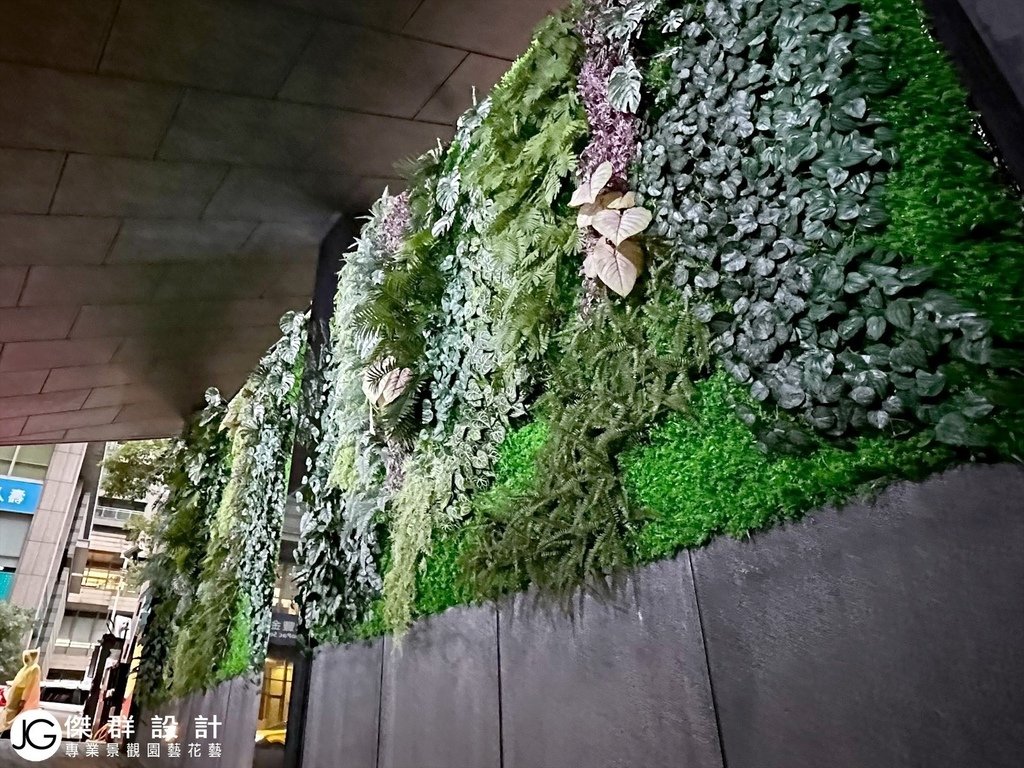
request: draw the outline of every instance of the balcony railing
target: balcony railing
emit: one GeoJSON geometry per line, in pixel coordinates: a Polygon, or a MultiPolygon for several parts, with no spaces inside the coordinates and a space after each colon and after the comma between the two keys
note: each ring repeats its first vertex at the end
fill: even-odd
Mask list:
{"type": "Polygon", "coordinates": [[[143,513],[139,511],[117,507],[97,505],[94,514],[94,520],[104,523],[110,523],[112,522],[124,524],[134,516],[143,513]]]}

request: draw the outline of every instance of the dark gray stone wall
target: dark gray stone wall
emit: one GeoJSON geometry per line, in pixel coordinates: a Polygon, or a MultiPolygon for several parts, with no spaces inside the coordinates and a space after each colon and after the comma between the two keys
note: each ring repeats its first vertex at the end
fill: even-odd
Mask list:
{"type": "Polygon", "coordinates": [[[320,649],[313,660],[303,768],[366,766],[372,768],[576,768],[681,766],[699,768],[942,768],[1018,768],[1024,748],[1024,535],[1024,468],[1013,465],[963,467],[919,484],[898,483],[874,501],[823,511],[744,541],[720,539],[705,548],[625,574],[606,595],[577,594],[569,612],[527,593],[495,605],[457,608],[417,624],[396,647],[392,640],[320,649]]]}
{"type": "Polygon", "coordinates": [[[304,736],[303,761],[304,768],[334,768],[340,764],[343,755],[345,768],[376,768],[383,656],[383,639],[338,647],[324,647],[317,650],[310,679],[309,698],[304,736]]]}
{"type": "Polygon", "coordinates": [[[254,740],[259,705],[260,677],[253,679],[237,677],[221,683],[209,690],[194,693],[184,698],[173,700],[140,713],[135,736],[140,744],[141,759],[137,764],[158,767],[188,765],[197,768],[253,768],[254,740]],[[154,715],[164,717],[172,715],[177,719],[181,757],[173,758],[167,756],[166,745],[162,745],[160,758],[147,758],[146,744],[151,742],[151,719],[154,715]],[[217,731],[217,739],[210,730],[206,740],[195,739],[194,720],[196,716],[217,717],[221,724],[217,731]],[[188,745],[192,742],[201,743],[203,752],[200,758],[188,758],[188,745]],[[222,757],[209,757],[207,744],[211,742],[220,742],[222,757]]]}

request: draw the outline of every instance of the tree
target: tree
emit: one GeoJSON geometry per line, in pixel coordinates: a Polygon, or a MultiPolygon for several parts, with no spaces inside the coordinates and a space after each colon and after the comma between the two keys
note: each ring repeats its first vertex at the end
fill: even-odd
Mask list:
{"type": "Polygon", "coordinates": [[[119,443],[107,454],[102,463],[104,473],[101,491],[104,495],[131,500],[144,500],[152,488],[162,485],[166,469],[165,457],[172,441],[164,439],[159,440],[142,440],[119,443]]]}
{"type": "Polygon", "coordinates": [[[26,610],[16,606],[6,601],[0,601],[0,685],[5,685],[7,681],[13,678],[21,666],[22,638],[31,625],[31,614],[26,610]]]}

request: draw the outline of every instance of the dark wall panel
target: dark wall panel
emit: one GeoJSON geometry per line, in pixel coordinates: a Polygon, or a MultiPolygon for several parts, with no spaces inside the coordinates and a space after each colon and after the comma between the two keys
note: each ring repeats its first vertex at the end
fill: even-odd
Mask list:
{"type": "Polygon", "coordinates": [[[305,723],[303,761],[303,768],[376,768],[383,640],[379,639],[372,642],[318,649],[313,660],[309,693],[309,706],[305,723]]]}
{"type": "Polygon", "coordinates": [[[708,768],[722,766],[698,616],[688,560],[684,557],[639,570],[623,580],[612,603],[587,595],[576,601],[574,620],[561,611],[538,606],[530,595],[516,597],[509,610],[501,610],[502,701],[505,768],[599,768],[615,766],[698,766],[708,768]]]}
{"type": "Polygon", "coordinates": [[[385,639],[384,668],[381,707],[381,728],[379,768],[500,768],[499,699],[497,633],[497,617],[493,606],[467,608],[455,608],[417,624],[397,643],[390,637],[385,639]]]}
{"type": "Polygon", "coordinates": [[[903,766],[1017,768],[1024,750],[1024,654],[1024,468],[1005,465],[958,469],[922,484],[898,484],[872,504],[825,511],[802,523],[772,530],[745,542],[719,540],[692,555],[728,768],[851,768],[903,766]]]}

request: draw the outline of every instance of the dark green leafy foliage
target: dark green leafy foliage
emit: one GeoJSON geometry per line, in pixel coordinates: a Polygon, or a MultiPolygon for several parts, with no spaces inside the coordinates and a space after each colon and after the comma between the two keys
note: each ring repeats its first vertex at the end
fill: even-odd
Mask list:
{"type": "Polygon", "coordinates": [[[707,359],[702,329],[681,306],[652,301],[635,306],[613,304],[606,299],[566,332],[559,357],[540,406],[547,415],[548,437],[538,457],[535,479],[526,492],[497,497],[494,504],[482,505],[480,528],[469,556],[469,570],[479,594],[493,594],[527,582],[563,594],[581,582],[608,574],[633,560],[630,541],[645,516],[643,508],[627,500],[622,484],[620,456],[642,434],[667,414],[685,410],[692,391],[691,377],[698,374],[707,359]],[[673,325],[646,322],[648,306],[673,313],[673,325]]]}
{"type": "Polygon", "coordinates": [[[1024,292],[1024,220],[1019,199],[992,161],[992,153],[974,131],[974,117],[967,106],[968,98],[949,59],[927,30],[928,21],[917,2],[906,0],[861,0],[860,5],[870,16],[870,24],[878,49],[875,55],[886,64],[879,72],[889,90],[875,101],[878,114],[885,119],[893,134],[891,140],[902,160],[888,176],[882,201],[891,223],[877,239],[880,248],[904,254],[917,265],[933,267],[932,281],[989,318],[995,336],[1010,341],[1020,341],[1024,332],[1021,320],[1021,303],[1024,292]]]}
{"type": "MultiPolygon", "coordinates": [[[[656,97],[664,107],[651,127],[643,150],[642,189],[657,210],[655,231],[666,238],[680,262],[677,278],[685,293],[702,302],[695,311],[713,330],[713,348],[727,371],[759,400],[800,416],[799,422],[740,413],[759,434],[765,451],[807,450],[811,431],[839,438],[861,434],[925,434],[974,451],[985,449],[1013,453],[1014,433],[1005,430],[1012,419],[999,406],[1017,407],[995,380],[999,371],[1019,365],[1019,356],[993,340],[991,322],[966,303],[936,288],[927,266],[915,266],[915,254],[884,249],[874,240],[892,240],[883,198],[885,173],[905,150],[895,133],[872,114],[873,103],[889,87],[883,73],[885,52],[855,7],[816,0],[767,0],[710,7],[687,5],[668,14],[662,29],[690,23],[682,40],[670,35],[665,42],[676,46],[670,78],[656,97]]],[[[960,181],[956,174],[945,174],[943,184],[960,181]]]]}

